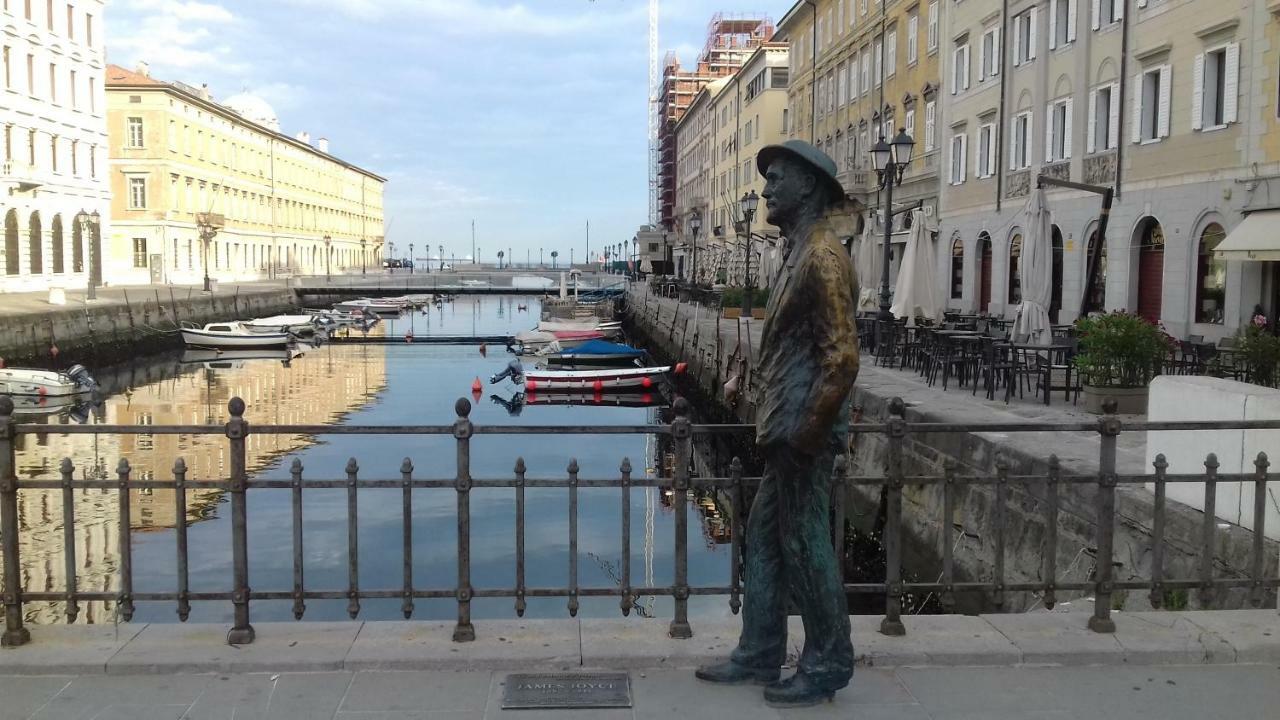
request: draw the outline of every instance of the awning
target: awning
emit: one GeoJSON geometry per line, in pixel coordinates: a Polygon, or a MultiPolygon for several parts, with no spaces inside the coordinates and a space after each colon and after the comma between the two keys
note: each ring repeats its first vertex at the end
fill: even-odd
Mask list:
{"type": "Polygon", "coordinates": [[[1215,256],[1221,259],[1232,260],[1280,261],[1280,209],[1255,211],[1247,215],[1241,223],[1229,233],[1216,249],[1215,256]]]}

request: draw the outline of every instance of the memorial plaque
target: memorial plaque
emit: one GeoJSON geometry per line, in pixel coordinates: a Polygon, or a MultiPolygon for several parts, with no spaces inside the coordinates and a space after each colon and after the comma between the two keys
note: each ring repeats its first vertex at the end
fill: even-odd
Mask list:
{"type": "Polygon", "coordinates": [[[534,673],[508,675],[505,682],[502,709],[518,709],[627,708],[632,706],[629,677],[627,673],[534,673]]]}

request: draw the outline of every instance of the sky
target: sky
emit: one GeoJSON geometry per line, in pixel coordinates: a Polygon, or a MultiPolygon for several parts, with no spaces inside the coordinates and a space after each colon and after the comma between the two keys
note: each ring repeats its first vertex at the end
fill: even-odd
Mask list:
{"type": "MultiPolygon", "coordinates": [[[[329,138],[332,154],[387,178],[385,201],[387,237],[401,257],[414,242],[416,257],[426,257],[422,244],[445,247],[447,257],[470,254],[472,221],[481,260],[492,263],[499,248],[521,261],[554,251],[580,262],[587,249],[630,240],[638,227],[648,221],[647,0],[109,0],[106,12],[108,61],[130,68],[146,60],[153,77],[198,86],[207,83],[216,101],[247,90],[273,105],[285,133],[329,138]]],[[[725,5],[727,0],[664,0],[659,25],[660,52],[675,50],[683,63],[692,62],[702,47],[708,21],[716,11],[763,13],[776,23],[792,4],[789,0],[751,0],[754,6],[725,5]]]]}

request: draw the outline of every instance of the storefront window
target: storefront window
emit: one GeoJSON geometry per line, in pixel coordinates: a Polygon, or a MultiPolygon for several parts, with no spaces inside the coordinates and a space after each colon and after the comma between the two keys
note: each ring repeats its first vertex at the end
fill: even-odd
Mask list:
{"type": "Polygon", "coordinates": [[[951,299],[961,299],[963,295],[963,275],[964,253],[963,244],[961,238],[957,238],[953,241],[951,249],[952,253],[951,262],[951,299]]]}
{"type": "Polygon", "coordinates": [[[1214,251],[1225,236],[1224,228],[1213,222],[1205,228],[1201,235],[1198,248],[1195,316],[1198,323],[1222,324],[1224,320],[1226,262],[1214,256],[1214,251]]]}
{"type": "Polygon", "coordinates": [[[1022,241],[1022,237],[1019,233],[1011,238],[1008,268],[1009,268],[1008,289],[1009,304],[1016,304],[1021,302],[1021,291],[1019,265],[1022,241]]]}

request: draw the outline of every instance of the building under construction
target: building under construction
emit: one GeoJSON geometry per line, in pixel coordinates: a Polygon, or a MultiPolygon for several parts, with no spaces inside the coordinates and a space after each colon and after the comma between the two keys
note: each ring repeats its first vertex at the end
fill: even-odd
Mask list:
{"type": "Polygon", "coordinates": [[[705,45],[693,69],[682,68],[675,53],[668,53],[665,59],[660,86],[657,90],[656,102],[658,115],[657,144],[659,151],[657,174],[660,229],[673,231],[677,157],[675,128],[699,91],[712,80],[733,75],[760,45],[770,40],[775,31],[772,22],[767,16],[730,15],[717,12],[709,23],[705,45]]]}

